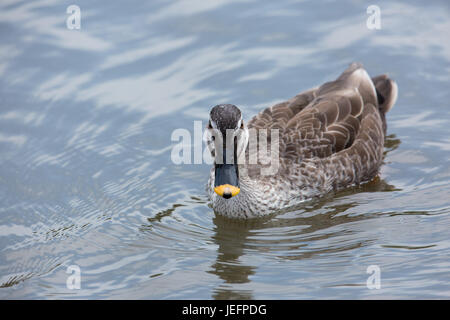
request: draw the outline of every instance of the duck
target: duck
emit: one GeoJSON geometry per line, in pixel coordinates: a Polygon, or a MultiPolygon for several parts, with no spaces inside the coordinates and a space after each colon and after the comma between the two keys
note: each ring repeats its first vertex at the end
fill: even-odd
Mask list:
{"type": "Polygon", "coordinates": [[[398,88],[396,82],[384,74],[371,78],[361,63],[354,62],[335,80],[302,92],[286,101],[278,103],[261,111],[247,122],[244,121],[241,110],[233,104],[222,104],[214,106],[210,111],[208,123],[204,132],[204,140],[214,160],[206,187],[210,204],[216,214],[234,218],[253,218],[265,216],[297,205],[307,200],[323,196],[331,192],[368,182],[377,176],[383,160],[384,142],[387,127],[386,114],[393,106],[397,100],[398,88]]]}

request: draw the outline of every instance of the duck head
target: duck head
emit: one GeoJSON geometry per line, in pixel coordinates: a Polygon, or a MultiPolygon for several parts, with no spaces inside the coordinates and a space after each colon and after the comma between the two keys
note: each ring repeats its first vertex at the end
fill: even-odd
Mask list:
{"type": "Polygon", "coordinates": [[[226,199],[229,199],[239,194],[240,190],[239,173],[239,164],[242,160],[248,143],[248,130],[242,118],[242,114],[237,106],[230,104],[221,104],[211,108],[209,121],[205,133],[205,139],[208,147],[214,159],[215,174],[214,191],[220,196],[226,199]]]}

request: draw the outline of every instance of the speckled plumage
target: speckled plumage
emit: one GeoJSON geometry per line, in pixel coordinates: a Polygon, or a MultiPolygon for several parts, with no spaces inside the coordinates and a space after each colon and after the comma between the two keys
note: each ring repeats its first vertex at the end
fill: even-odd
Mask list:
{"type": "MultiPolygon", "coordinates": [[[[382,162],[384,140],[386,128],[385,114],[395,103],[397,96],[397,85],[384,74],[371,79],[360,64],[353,63],[338,79],[301,93],[289,100],[265,109],[251,119],[247,125],[248,129],[279,129],[279,151],[271,156],[279,159],[278,171],[271,175],[261,175],[261,168],[265,167],[263,159],[259,158],[257,164],[239,164],[240,194],[229,199],[225,199],[214,192],[214,168],[212,169],[207,188],[212,206],[216,213],[228,216],[245,218],[261,216],[295,205],[307,199],[370,180],[375,177],[382,162]]],[[[250,155],[247,147],[246,158],[250,155]]],[[[271,142],[269,138],[268,150],[271,142]]]]}

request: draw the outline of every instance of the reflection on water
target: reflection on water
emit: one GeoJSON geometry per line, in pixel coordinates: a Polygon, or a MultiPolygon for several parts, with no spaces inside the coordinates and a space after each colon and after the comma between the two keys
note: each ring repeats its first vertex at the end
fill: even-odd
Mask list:
{"type": "MultiPolygon", "coordinates": [[[[246,250],[256,251],[263,255],[268,255],[278,260],[305,260],[326,254],[333,254],[352,250],[371,243],[373,239],[363,239],[351,244],[339,244],[335,246],[317,247],[310,248],[310,243],[323,241],[341,235],[341,231],[328,232],[345,224],[372,218],[375,215],[359,215],[355,216],[341,215],[351,208],[357,206],[357,202],[346,201],[335,205],[330,205],[329,198],[322,198],[301,206],[301,208],[288,210],[287,214],[278,214],[274,216],[243,221],[239,221],[217,215],[213,221],[215,225],[215,234],[213,238],[218,246],[217,260],[211,267],[211,273],[215,274],[225,282],[214,290],[214,299],[253,299],[252,291],[234,291],[230,284],[237,284],[250,282],[249,276],[255,274],[258,266],[243,264],[240,257],[245,256],[246,250]]],[[[360,187],[343,191],[334,197],[337,200],[355,192],[396,191],[393,187],[378,179],[360,187]]]]}
{"type": "Polygon", "coordinates": [[[54,0],[21,1],[6,0],[0,6],[0,298],[116,298],[161,299],[212,298],[216,299],[383,298],[449,298],[449,292],[450,160],[448,88],[450,65],[450,43],[446,37],[450,15],[446,1],[425,5],[418,2],[380,1],[382,30],[366,29],[366,4],[358,1],[321,4],[311,1],[210,1],[179,1],[124,4],[77,2],[82,12],[81,30],[68,30],[65,26],[67,4],[54,0]],[[264,218],[244,222],[214,215],[207,202],[205,187],[210,169],[208,165],[174,165],[170,160],[172,131],[179,128],[192,129],[194,120],[205,120],[210,107],[219,103],[239,104],[246,120],[261,109],[318,84],[333,79],[352,61],[361,61],[372,76],[386,71],[399,83],[399,103],[389,112],[384,164],[375,181],[347,189],[264,218]],[[365,287],[368,265],[378,265],[382,273],[381,290],[370,290],[365,287]],[[82,277],[81,290],[69,290],[66,286],[68,266],[79,265],[82,277]]]}

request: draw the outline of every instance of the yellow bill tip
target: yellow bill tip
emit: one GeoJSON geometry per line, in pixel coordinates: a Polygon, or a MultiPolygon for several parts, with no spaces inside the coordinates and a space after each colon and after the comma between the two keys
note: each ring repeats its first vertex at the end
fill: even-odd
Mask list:
{"type": "Polygon", "coordinates": [[[214,188],[214,190],[216,193],[217,194],[223,197],[224,197],[224,193],[226,195],[230,195],[231,193],[231,197],[233,197],[240,193],[240,188],[227,184],[223,184],[225,185],[221,185],[214,188]]]}

